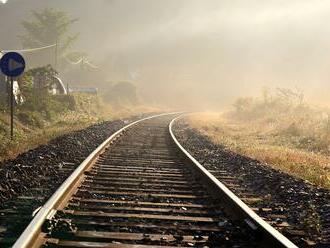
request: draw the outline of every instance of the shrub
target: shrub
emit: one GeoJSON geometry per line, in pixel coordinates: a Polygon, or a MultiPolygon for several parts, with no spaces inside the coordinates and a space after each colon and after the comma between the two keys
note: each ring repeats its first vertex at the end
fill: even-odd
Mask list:
{"type": "Polygon", "coordinates": [[[111,103],[115,105],[127,105],[125,104],[133,105],[138,103],[138,99],[136,86],[133,83],[129,82],[119,82],[110,87],[110,88],[103,97],[104,97],[105,101],[111,103]]]}
{"type": "Polygon", "coordinates": [[[283,136],[284,135],[293,136],[297,136],[301,135],[301,131],[298,126],[295,122],[292,123],[288,126],[290,127],[288,127],[282,131],[283,136]]]}
{"type": "Polygon", "coordinates": [[[44,123],[43,118],[41,114],[35,111],[26,111],[24,112],[18,112],[17,117],[21,122],[27,125],[32,126],[38,127],[40,128],[44,126],[44,123]]]}
{"type": "Polygon", "coordinates": [[[7,127],[0,119],[0,133],[6,133],[8,128],[7,127]]]}

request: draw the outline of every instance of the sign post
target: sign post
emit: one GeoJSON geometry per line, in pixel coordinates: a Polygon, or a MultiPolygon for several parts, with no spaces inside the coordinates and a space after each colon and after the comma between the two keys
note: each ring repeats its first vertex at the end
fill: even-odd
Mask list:
{"type": "Polygon", "coordinates": [[[11,128],[10,126],[11,139],[13,139],[14,133],[14,77],[18,77],[19,76],[24,72],[25,68],[25,61],[23,57],[18,53],[14,52],[8,52],[1,58],[0,63],[0,68],[3,74],[9,77],[10,79],[10,98],[11,104],[10,102],[11,116],[11,128]]]}
{"type": "Polygon", "coordinates": [[[13,77],[10,77],[10,83],[11,83],[10,87],[11,91],[10,98],[11,104],[10,102],[11,110],[11,124],[10,122],[11,126],[11,139],[13,139],[14,132],[13,134],[14,128],[14,91],[13,93],[14,89],[14,82],[13,77]]]}

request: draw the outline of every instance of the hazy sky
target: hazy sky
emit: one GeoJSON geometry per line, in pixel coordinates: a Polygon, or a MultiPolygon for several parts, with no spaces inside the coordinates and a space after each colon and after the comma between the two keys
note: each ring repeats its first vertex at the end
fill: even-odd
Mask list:
{"type": "Polygon", "coordinates": [[[308,97],[324,101],[328,99],[327,93],[330,89],[330,0],[172,0],[41,0],[9,0],[4,6],[8,6],[13,2],[20,2],[26,8],[38,8],[50,6],[66,10],[81,21],[74,27],[81,32],[81,39],[75,48],[87,51],[95,63],[100,65],[106,78],[110,80],[135,80],[143,94],[154,101],[167,100],[173,101],[180,99],[191,104],[199,100],[212,105],[227,103],[237,96],[256,93],[263,86],[299,87],[305,90],[308,97]]]}

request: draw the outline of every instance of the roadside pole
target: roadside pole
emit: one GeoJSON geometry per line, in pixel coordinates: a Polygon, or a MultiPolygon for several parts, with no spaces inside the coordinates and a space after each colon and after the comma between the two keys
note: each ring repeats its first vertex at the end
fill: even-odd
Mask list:
{"type": "Polygon", "coordinates": [[[56,36],[56,41],[55,45],[56,43],[55,48],[55,56],[54,67],[55,71],[57,71],[58,57],[58,36],[56,36]]]}
{"type": "Polygon", "coordinates": [[[10,86],[11,90],[10,94],[11,114],[11,122],[10,126],[11,140],[13,140],[14,134],[14,91],[13,93],[14,89],[14,82],[13,77],[10,77],[10,81],[11,85],[10,86]]]}
{"type": "Polygon", "coordinates": [[[1,58],[0,63],[0,68],[3,74],[7,76],[10,80],[10,130],[10,134],[12,141],[14,138],[14,78],[18,77],[24,72],[25,68],[25,61],[23,57],[18,53],[14,52],[8,52],[1,58]]]}

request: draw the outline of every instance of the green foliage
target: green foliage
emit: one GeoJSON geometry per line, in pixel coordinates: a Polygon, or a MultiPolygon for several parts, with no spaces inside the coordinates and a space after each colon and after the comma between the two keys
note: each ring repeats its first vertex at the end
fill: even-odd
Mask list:
{"type": "Polygon", "coordinates": [[[71,27],[77,20],[69,17],[69,16],[66,12],[50,8],[46,8],[40,11],[32,11],[32,16],[30,20],[26,20],[22,22],[23,27],[25,31],[24,35],[20,36],[24,47],[36,47],[43,46],[51,44],[55,44],[57,42],[60,44],[59,49],[60,54],[64,53],[73,43],[78,37],[78,34],[71,35],[69,32],[71,27]]]}
{"type": "Polygon", "coordinates": [[[92,115],[96,115],[100,111],[101,107],[101,103],[99,97],[96,95],[80,93],[75,93],[77,94],[73,94],[72,96],[74,100],[74,107],[75,111],[86,114],[92,115]]]}
{"type": "Polygon", "coordinates": [[[68,110],[70,106],[68,99],[63,99],[68,96],[61,97],[52,95],[49,92],[50,87],[53,82],[53,76],[55,72],[49,64],[48,66],[36,68],[26,72],[19,82],[22,93],[26,101],[21,105],[17,106],[18,110],[18,116],[21,121],[25,124],[38,127],[42,126],[42,120],[46,120],[48,121],[53,120],[56,116],[58,114],[68,110]]]}
{"type": "Polygon", "coordinates": [[[18,112],[17,117],[22,123],[27,125],[37,127],[39,128],[44,126],[43,116],[39,113],[35,111],[26,111],[24,112],[18,112]]]}
{"type": "Polygon", "coordinates": [[[8,137],[3,134],[0,134],[0,141],[1,139],[0,146],[0,157],[4,156],[5,154],[6,156],[6,151],[8,148],[10,143],[10,139],[8,139],[8,137]]]}
{"type": "Polygon", "coordinates": [[[33,147],[43,144],[53,138],[63,134],[63,132],[67,132],[79,129],[99,120],[102,107],[97,95],[84,94],[62,95],[54,95],[46,94],[42,96],[38,95],[34,88],[29,88],[27,83],[26,85],[31,92],[27,101],[22,105],[18,106],[15,112],[14,141],[10,139],[10,134],[9,117],[8,113],[4,113],[0,112],[0,160],[14,157],[23,151],[29,150],[33,147]],[[35,97],[35,101],[30,100],[35,97]]]}
{"type": "Polygon", "coordinates": [[[69,96],[55,96],[50,94],[49,91],[53,82],[53,75],[56,73],[50,65],[46,65],[48,66],[35,68],[30,70],[26,72],[19,82],[22,93],[25,99],[25,103],[17,107],[22,114],[23,114],[22,118],[27,124],[31,124],[35,123],[40,124],[37,119],[33,113],[37,112],[44,118],[47,120],[52,120],[57,114],[65,111],[71,108],[72,110],[72,101],[69,96]]]}
{"type": "Polygon", "coordinates": [[[4,122],[0,119],[0,133],[5,133],[6,132],[8,128],[4,122]]]}
{"type": "Polygon", "coordinates": [[[57,72],[53,69],[51,65],[46,65],[48,66],[44,66],[31,69],[27,71],[19,82],[21,91],[25,94],[29,94],[33,89],[34,88],[39,90],[40,91],[45,92],[49,90],[54,81],[54,75],[57,75],[57,72]]]}
{"type": "Polygon", "coordinates": [[[66,111],[70,109],[69,108],[70,103],[66,101],[59,101],[56,96],[51,95],[47,93],[40,94],[40,92],[36,90],[33,90],[29,97],[23,105],[17,108],[21,111],[32,112],[37,112],[41,114],[46,120],[51,120],[58,114],[66,111]]]}
{"type": "Polygon", "coordinates": [[[77,101],[75,96],[73,95],[56,95],[52,96],[55,101],[62,104],[63,107],[64,105],[66,109],[73,111],[77,110],[76,105],[77,105],[77,101]]]}

